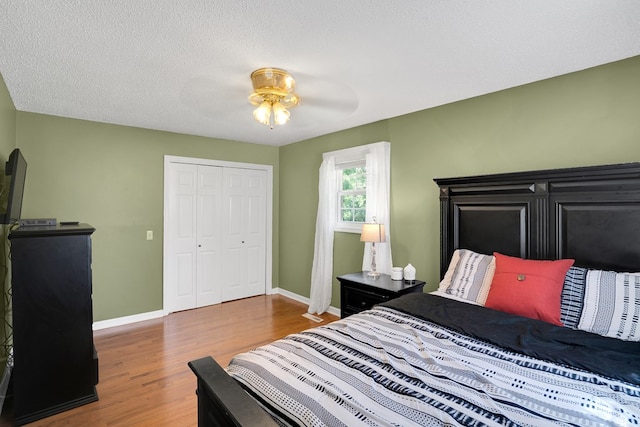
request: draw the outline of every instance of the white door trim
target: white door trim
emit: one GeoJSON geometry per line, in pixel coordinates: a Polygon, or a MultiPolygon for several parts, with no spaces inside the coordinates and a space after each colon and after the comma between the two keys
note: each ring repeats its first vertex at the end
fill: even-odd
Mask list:
{"type": "Polygon", "coordinates": [[[267,295],[273,294],[272,281],[272,270],[273,256],[272,252],[273,238],[273,165],[268,165],[196,158],[165,155],[164,160],[163,214],[163,311],[164,315],[170,314],[165,308],[169,306],[167,298],[169,297],[166,291],[166,284],[168,281],[168,276],[167,265],[169,265],[168,258],[169,254],[167,250],[168,244],[169,233],[167,232],[169,224],[169,167],[170,163],[184,163],[188,164],[237,168],[244,169],[262,170],[266,171],[267,176],[266,191],[266,242],[265,255],[266,259],[265,278],[265,291],[267,295]]]}

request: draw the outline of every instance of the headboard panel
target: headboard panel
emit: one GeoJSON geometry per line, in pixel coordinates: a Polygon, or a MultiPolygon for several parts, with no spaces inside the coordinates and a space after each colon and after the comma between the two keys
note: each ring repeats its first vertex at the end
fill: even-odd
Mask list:
{"type": "Polygon", "coordinates": [[[620,271],[640,271],[640,163],[624,164],[453,178],[434,179],[440,188],[441,224],[441,278],[446,271],[453,251],[459,247],[489,254],[495,251],[508,255],[534,259],[574,258],[577,266],[620,271]]]}

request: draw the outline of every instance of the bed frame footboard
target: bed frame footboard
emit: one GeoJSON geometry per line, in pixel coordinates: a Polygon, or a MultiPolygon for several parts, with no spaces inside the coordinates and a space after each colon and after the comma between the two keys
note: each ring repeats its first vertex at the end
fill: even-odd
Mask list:
{"type": "Polygon", "coordinates": [[[275,422],[237,382],[231,378],[217,362],[211,357],[206,357],[188,362],[188,365],[197,377],[198,415],[198,427],[247,426],[262,426],[266,427],[277,426],[275,422]]]}

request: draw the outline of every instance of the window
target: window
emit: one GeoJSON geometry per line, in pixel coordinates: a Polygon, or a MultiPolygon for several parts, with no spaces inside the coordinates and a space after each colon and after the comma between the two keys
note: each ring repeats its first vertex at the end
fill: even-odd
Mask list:
{"type": "Polygon", "coordinates": [[[389,161],[389,142],[364,145],[326,153],[323,154],[323,159],[333,159],[333,165],[330,170],[333,176],[325,178],[326,182],[331,184],[326,189],[326,196],[331,198],[329,211],[334,212],[332,216],[333,230],[340,232],[360,233],[363,223],[370,222],[374,216],[385,221],[388,216],[386,208],[381,208],[380,202],[388,203],[388,166],[381,168],[377,162],[379,156],[383,164],[388,165],[389,161]],[[379,186],[382,181],[386,184],[385,190],[381,192],[379,186]],[[386,172],[380,174],[381,169],[386,172]],[[382,157],[378,155],[382,152],[382,157]]]}
{"type": "Polygon", "coordinates": [[[337,217],[338,227],[344,227],[349,228],[355,225],[360,229],[362,223],[366,222],[366,186],[367,182],[366,167],[364,162],[359,162],[356,164],[337,165],[337,196],[338,198],[337,203],[338,213],[337,217]]]}

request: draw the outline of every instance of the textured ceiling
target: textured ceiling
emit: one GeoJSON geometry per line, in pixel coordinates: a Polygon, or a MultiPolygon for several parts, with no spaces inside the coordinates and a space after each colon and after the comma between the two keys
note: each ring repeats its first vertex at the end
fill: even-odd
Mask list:
{"type": "Polygon", "coordinates": [[[0,0],[0,69],[17,110],[271,145],[282,145],[368,123],[635,56],[640,55],[640,0],[507,0],[485,1],[418,0],[321,1],[175,0],[0,0]],[[250,72],[264,66],[282,67],[294,74],[302,104],[292,110],[290,123],[271,129],[253,120],[247,97],[251,91],[250,72]]]}

